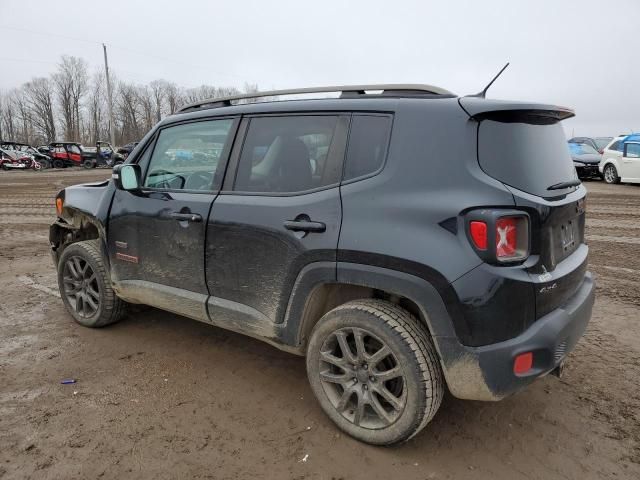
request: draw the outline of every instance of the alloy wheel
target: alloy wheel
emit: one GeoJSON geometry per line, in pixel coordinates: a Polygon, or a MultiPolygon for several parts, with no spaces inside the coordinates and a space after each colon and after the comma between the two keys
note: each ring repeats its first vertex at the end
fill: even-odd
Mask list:
{"type": "Polygon", "coordinates": [[[389,347],[376,336],[364,329],[348,327],[338,330],[329,335],[324,342],[320,354],[320,380],[325,393],[336,410],[348,421],[358,426],[369,429],[379,429],[387,427],[396,421],[404,410],[407,399],[406,379],[402,367],[389,347]]]}
{"type": "Polygon", "coordinates": [[[71,256],[65,263],[63,271],[63,285],[64,293],[69,304],[79,316],[86,318],[93,316],[98,311],[100,304],[100,288],[96,274],[89,263],[84,259],[78,256],[71,256]]]}
{"type": "Polygon", "coordinates": [[[612,166],[610,165],[608,166],[607,166],[604,173],[605,177],[605,180],[609,183],[614,183],[616,175],[612,166]]]}

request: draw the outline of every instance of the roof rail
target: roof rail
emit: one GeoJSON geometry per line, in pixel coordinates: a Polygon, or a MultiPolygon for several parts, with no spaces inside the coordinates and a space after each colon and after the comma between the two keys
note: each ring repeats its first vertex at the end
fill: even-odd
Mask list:
{"type": "Polygon", "coordinates": [[[368,91],[381,91],[385,94],[393,94],[394,92],[399,96],[434,95],[454,96],[452,92],[439,87],[423,84],[373,84],[371,85],[329,86],[267,91],[235,95],[231,96],[205,99],[185,105],[178,110],[179,113],[202,108],[216,108],[233,105],[233,102],[241,100],[289,95],[340,92],[342,97],[349,97],[353,95],[364,95],[368,91]]]}

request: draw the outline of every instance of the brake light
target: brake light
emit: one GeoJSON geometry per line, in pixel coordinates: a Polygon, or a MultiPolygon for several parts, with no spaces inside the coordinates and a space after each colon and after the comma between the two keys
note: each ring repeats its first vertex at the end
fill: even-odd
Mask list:
{"type": "Polygon", "coordinates": [[[473,211],[468,213],[467,233],[469,241],[477,254],[486,262],[494,264],[510,264],[525,260],[529,255],[530,237],[529,226],[529,217],[526,213],[513,210],[483,209],[484,210],[473,211]]]}
{"type": "Polygon", "coordinates": [[[470,221],[470,234],[473,242],[476,248],[480,250],[486,250],[488,245],[487,230],[487,224],[482,221],[470,221]]]}
{"type": "Polygon", "coordinates": [[[58,216],[62,216],[63,204],[63,199],[59,197],[57,198],[56,199],[56,212],[58,216]]]}
{"type": "Polygon", "coordinates": [[[516,219],[512,217],[504,217],[498,219],[496,223],[496,255],[498,259],[510,258],[515,255],[517,248],[517,228],[516,219]]]}

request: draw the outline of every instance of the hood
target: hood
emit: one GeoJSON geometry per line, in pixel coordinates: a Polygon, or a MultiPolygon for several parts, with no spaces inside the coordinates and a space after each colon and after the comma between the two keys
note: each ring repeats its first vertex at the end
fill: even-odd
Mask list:
{"type": "Polygon", "coordinates": [[[585,163],[590,164],[596,164],[600,162],[601,160],[601,156],[597,154],[581,154],[583,155],[572,154],[572,159],[573,161],[585,163]]]}

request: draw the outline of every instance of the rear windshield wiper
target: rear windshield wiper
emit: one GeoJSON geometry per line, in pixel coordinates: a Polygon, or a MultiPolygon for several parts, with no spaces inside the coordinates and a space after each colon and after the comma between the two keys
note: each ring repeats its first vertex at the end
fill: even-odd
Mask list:
{"type": "Polygon", "coordinates": [[[575,179],[569,181],[557,183],[548,187],[547,190],[558,190],[571,187],[578,186],[582,183],[579,179],[575,179]]]}

